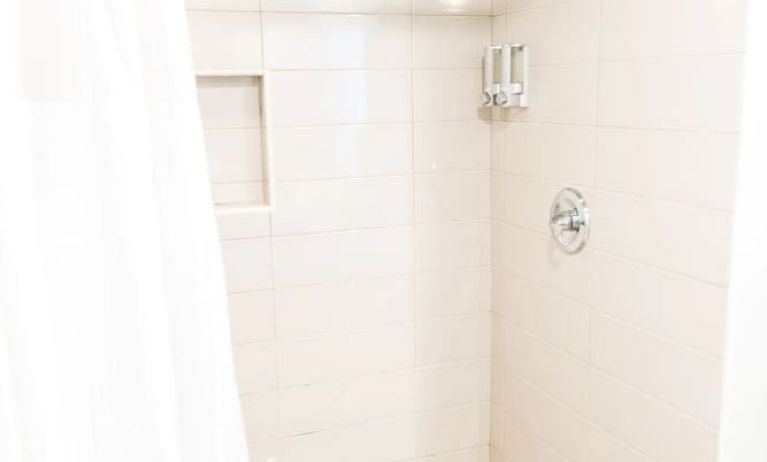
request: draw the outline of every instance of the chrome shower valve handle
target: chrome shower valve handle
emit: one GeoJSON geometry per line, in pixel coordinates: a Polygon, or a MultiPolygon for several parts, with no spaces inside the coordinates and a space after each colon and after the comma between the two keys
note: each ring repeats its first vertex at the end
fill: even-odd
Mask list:
{"type": "Polygon", "coordinates": [[[577,232],[584,223],[584,221],[576,209],[570,209],[552,216],[549,224],[553,232],[564,231],[573,231],[577,232]]]}
{"type": "Polygon", "coordinates": [[[551,206],[549,226],[554,239],[566,253],[577,253],[586,245],[590,232],[590,218],[588,206],[581,193],[572,188],[564,188],[556,197],[551,206]]]}

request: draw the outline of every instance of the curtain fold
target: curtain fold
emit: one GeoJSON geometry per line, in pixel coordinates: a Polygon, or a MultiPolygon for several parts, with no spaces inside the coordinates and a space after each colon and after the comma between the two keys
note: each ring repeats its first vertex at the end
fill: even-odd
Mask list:
{"type": "Polygon", "coordinates": [[[245,462],[247,456],[232,365],[223,273],[210,195],[182,0],[0,0],[0,221],[0,461],[245,462]]]}

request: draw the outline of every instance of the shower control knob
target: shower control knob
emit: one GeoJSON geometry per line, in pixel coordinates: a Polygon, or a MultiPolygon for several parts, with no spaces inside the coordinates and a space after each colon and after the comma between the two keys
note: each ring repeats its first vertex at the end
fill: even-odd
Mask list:
{"type": "Polygon", "coordinates": [[[485,106],[492,106],[494,101],[493,96],[490,91],[484,91],[482,94],[482,104],[485,106]]]}
{"type": "Polygon", "coordinates": [[[571,209],[561,212],[553,216],[550,221],[550,225],[553,231],[570,231],[577,232],[583,224],[583,218],[578,213],[577,209],[571,209]]]}
{"type": "Polygon", "coordinates": [[[590,218],[588,206],[582,194],[573,188],[566,188],[558,193],[551,206],[549,226],[554,239],[566,253],[576,253],[583,249],[588,239],[590,231],[590,218]]]}
{"type": "Polygon", "coordinates": [[[495,104],[499,106],[506,106],[509,102],[509,97],[504,93],[502,92],[495,95],[495,104]]]}

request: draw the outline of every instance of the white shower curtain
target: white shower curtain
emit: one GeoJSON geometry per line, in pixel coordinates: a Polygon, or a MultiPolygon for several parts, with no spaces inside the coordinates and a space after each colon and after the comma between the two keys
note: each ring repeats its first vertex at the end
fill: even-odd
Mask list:
{"type": "Polygon", "coordinates": [[[183,0],[0,0],[0,462],[241,462],[247,459],[231,360],[224,287],[190,63],[183,0]]]}

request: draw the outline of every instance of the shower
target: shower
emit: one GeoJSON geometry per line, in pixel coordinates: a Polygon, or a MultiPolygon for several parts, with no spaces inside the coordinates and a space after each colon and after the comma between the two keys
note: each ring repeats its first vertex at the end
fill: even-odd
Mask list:
{"type": "Polygon", "coordinates": [[[763,5],[745,0],[220,0],[121,1],[7,0],[0,22],[0,55],[10,67],[0,75],[5,152],[0,159],[0,462],[762,462],[767,458],[761,431],[767,412],[764,297],[763,148],[763,5]]]}

